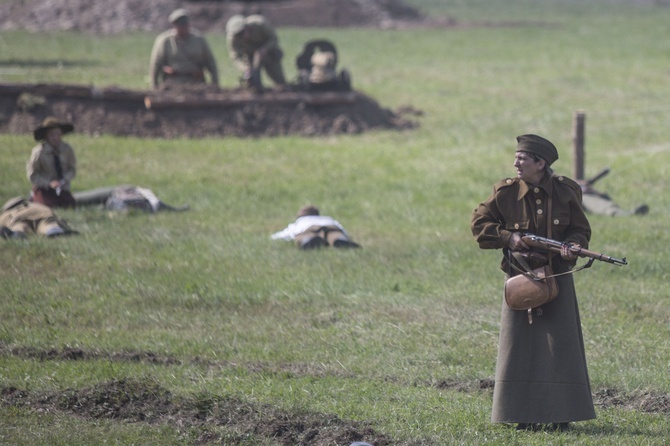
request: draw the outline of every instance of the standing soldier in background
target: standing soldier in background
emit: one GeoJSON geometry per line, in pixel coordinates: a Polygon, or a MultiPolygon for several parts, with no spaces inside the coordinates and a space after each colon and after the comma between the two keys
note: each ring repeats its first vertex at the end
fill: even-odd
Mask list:
{"type": "Polygon", "coordinates": [[[70,191],[71,182],[76,175],[76,158],[72,147],[62,140],[62,136],[74,130],[74,126],[69,123],[64,123],[53,117],[48,117],[43,122],[34,132],[34,139],[40,143],[32,149],[31,156],[26,167],[27,176],[32,184],[31,201],[50,207],[74,207],[76,202],[70,191]]]}
{"type": "Polygon", "coordinates": [[[200,35],[191,32],[187,10],[177,9],[170,14],[169,20],[173,28],[160,34],[155,40],[150,59],[150,76],[152,89],[158,88],[160,81],[181,84],[194,84],[205,83],[205,71],[209,72],[212,84],[219,86],[219,77],[216,63],[207,41],[200,35]]]}
{"type": "Polygon", "coordinates": [[[226,36],[229,55],[235,65],[242,73],[241,79],[245,86],[258,91],[262,91],[261,70],[262,68],[277,86],[284,86],[286,82],[282,66],[283,53],[279,46],[276,32],[267,19],[260,14],[254,14],[245,18],[241,15],[236,15],[230,18],[226,25],[226,36]]]}

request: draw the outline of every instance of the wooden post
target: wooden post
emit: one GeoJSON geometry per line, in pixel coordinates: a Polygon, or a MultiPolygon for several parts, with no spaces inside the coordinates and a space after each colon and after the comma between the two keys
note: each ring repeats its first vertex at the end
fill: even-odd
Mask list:
{"type": "Polygon", "coordinates": [[[584,131],[585,117],[585,113],[582,111],[578,111],[574,113],[573,128],[573,178],[576,180],[584,180],[584,160],[585,155],[584,151],[585,139],[584,131]]]}

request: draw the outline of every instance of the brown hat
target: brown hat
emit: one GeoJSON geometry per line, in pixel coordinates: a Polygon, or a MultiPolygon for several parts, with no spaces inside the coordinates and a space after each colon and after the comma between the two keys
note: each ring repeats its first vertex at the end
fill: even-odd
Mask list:
{"type": "Polygon", "coordinates": [[[319,209],[314,206],[310,205],[300,208],[297,214],[297,217],[308,216],[318,216],[319,214],[319,209]]]}
{"type": "Polygon", "coordinates": [[[518,146],[517,147],[516,152],[527,152],[535,154],[543,159],[550,165],[559,158],[557,150],[553,143],[542,137],[532,134],[525,134],[517,137],[518,146]]]}
{"type": "Polygon", "coordinates": [[[57,118],[53,117],[47,117],[39,127],[34,130],[34,137],[36,141],[40,141],[45,139],[47,132],[51,129],[56,128],[60,128],[63,134],[65,134],[74,131],[74,126],[70,123],[60,122],[57,118]]]}

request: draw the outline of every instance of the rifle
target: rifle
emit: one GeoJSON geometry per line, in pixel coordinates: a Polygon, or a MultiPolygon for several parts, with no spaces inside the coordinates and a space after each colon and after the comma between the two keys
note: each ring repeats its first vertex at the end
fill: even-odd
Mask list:
{"type": "MultiPolygon", "coordinates": [[[[528,233],[522,234],[522,241],[531,248],[557,253],[561,253],[561,247],[565,245],[566,243],[528,233]]],[[[588,257],[589,261],[581,269],[590,267],[595,260],[603,261],[617,266],[628,265],[626,258],[619,259],[600,253],[572,245],[568,244],[571,252],[581,257],[588,257]]]]}
{"type": "Polygon", "coordinates": [[[606,168],[604,169],[594,176],[586,180],[584,180],[584,186],[589,187],[610,173],[610,168],[606,168]]]}

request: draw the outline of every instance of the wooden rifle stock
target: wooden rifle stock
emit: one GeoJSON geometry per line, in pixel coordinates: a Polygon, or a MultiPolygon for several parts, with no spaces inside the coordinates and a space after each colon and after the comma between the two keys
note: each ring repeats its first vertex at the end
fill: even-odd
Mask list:
{"type": "MultiPolygon", "coordinates": [[[[561,248],[565,243],[555,240],[527,233],[522,235],[522,241],[531,248],[557,253],[561,253],[561,248]]],[[[595,260],[603,261],[609,263],[619,266],[628,264],[626,258],[620,259],[579,247],[569,245],[572,252],[580,257],[588,257],[590,260],[588,266],[595,260]]]]}

